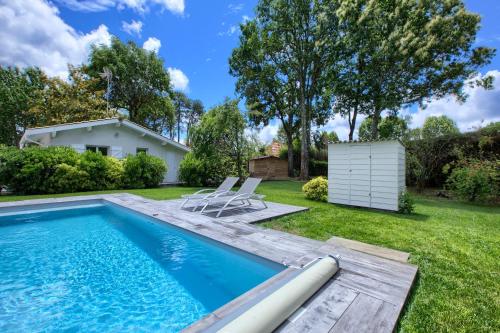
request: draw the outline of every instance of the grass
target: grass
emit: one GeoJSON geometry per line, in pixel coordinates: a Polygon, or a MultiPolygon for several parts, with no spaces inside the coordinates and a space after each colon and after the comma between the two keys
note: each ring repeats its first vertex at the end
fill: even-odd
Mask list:
{"type": "MultiPolygon", "coordinates": [[[[409,216],[386,212],[315,202],[304,199],[301,189],[302,183],[289,181],[264,182],[259,189],[271,201],[311,207],[309,211],[266,222],[264,226],[320,240],[327,240],[333,235],[400,250],[411,253],[410,262],[419,266],[419,275],[406,308],[400,320],[398,330],[404,332],[500,332],[500,208],[476,205],[425,196],[416,196],[416,213],[409,216]]],[[[178,187],[126,191],[152,199],[178,198],[181,194],[193,192],[196,188],[178,187]]],[[[6,201],[68,195],[50,195],[46,196],[0,196],[0,201],[6,201]]]]}

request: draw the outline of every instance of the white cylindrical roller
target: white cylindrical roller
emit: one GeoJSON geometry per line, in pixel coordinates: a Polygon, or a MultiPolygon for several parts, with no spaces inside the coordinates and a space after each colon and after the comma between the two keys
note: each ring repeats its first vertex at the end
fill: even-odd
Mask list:
{"type": "Polygon", "coordinates": [[[260,333],[271,332],[275,329],[291,315],[318,290],[339,270],[338,265],[336,260],[331,257],[325,257],[310,266],[303,272],[253,306],[235,319],[219,330],[220,333],[260,333]]]}

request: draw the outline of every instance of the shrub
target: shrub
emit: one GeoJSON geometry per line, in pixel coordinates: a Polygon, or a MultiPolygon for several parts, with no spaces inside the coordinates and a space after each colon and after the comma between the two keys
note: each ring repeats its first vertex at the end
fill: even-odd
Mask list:
{"type": "Polygon", "coordinates": [[[328,182],[326,178],[321,176],[313,179],[304,185],[302,189],[307,199],[318,201],[327,201],[328,189],[328,182]]]}
{"type": "Polygon", "coordinates": [[[75,166],[69,165],[65,163],[60,163],[62,164],[57,165],[54,173],[47,181],[47,193],[59,193],[72,192],[83,191],[89,188],[91,183],[91,179],[88,173],[82,170],[75,166]]]}
{"type": "Polygon", "coordinates": [[[106,189],[119,189],[123,187],[124,183],[124,167],[122,161],[116,158],[112,157],[108,157],[105,159],[106,163],[106,169],[105,176],[104,180],[106,189]]]}
{"type": "Polygon", "coordinates": [[[190,186],[199,186],[203,185],[206,174],[203,165],[202,161],[196,158],[192,152],[189,152],[180,163],[179,172],[179,179],[183,182],[190,186]]]}
{"type": "Polygon", "coordinates": [[[414,201],[412,197],[409,192],[405,191],[401,193],[400,193],[399,197],[398,208],[398,212],[404,214],[410,214],[414,212],[415,207],[414,201]]]}
{"type": "Polygon", "coordinates": [[[447,188],[457,197],[470,201],[489,201],[498,198],[499,190],[499,182],[500,178],[499,174],[500,160],[488,161],[472,159],[461,161],[458,166],[453,169],[446,183],[447,188]]]}
{"type": "Polygon", "coordinates": [[[52,178],[57,169],[58,165],[63,164],[74,166],[78,163],[78,153],[72,149],[67,147],[51,147],[47,148],[31,147],[21,150],[13,148],[9,148],[1,154],[0,171],[0,182],[9,187],[13,192],[21,194],[54,193],[50,188],[51,184],[50,178],[52,178]]]}
{"type": "Polygon", "coordinates": [[[86,151],[80,155],[79,164],[79,169],[85,172],[89,175],[89,180],[86,184],[85,190],[91,190],[93,191],[107,189],[106,178],[108,165],[107,161],[107,157],[104,156],[99,152],[86,151]]]}
{"type": "Polygon", "coordinates": [[[158,186],[164,177],[167,167],[164,161],[157,157],[144,153],[140,153],[136,155],[128,155],[124,161],[123,168],[124,166],[124,174],[125,186],[131,188],[146,188],[158,186]]]}
{"type": "Polygon", "coordinates": [[[150,187],[157,186],[161,181],[166,171],[165,163],[160,159],[143,153],[136,156],[130,156],[123,162],[115,158],[104,156],[100,153],[90,152],[79,154],[71,148],[63,147],[51,147],[47,148],[33,147],[21,150],[16,148],[2,148],[0,150],[0,185],[5,185],[16,194],[31,194],[58,193],[93,190],[118,189],[125,185],[129,187],[150,187]],[[123,180],[127,178],[127,185],[123,180]]]}
{"type": "Polygon", "coordinates": [[[309,171],[311,176],[324,176],[326,177],[328,173],[328,163],[327,161],[319,160],[310,160],[309,167],[309,171]]]}

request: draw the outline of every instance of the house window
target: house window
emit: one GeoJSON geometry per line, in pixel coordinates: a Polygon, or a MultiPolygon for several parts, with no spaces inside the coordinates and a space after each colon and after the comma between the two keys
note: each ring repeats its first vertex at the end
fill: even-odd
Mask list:
{"type": "Polygon", "coordinates": [[[107,156],[108,154],[108,147],[102,146],[86,146],[86,150],[89,151],[98,152],[102,152],[100,153],[104,156],[107,156]]]}
{"type": "Polygon", "coordinates": [[[140,147],[136,148],[136,154],[143,153],[147,154],[148,152],[148,148],[138,148],[140,147]]]}

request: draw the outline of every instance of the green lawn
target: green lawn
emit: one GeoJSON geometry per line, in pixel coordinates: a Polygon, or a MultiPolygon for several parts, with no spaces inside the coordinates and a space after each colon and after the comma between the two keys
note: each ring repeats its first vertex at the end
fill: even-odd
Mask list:
{"type": "MultiPolygon", "coordinates": [[[[333,235],[405,251],[411,253],[410,262],[419,266],[419,274],[408,305],[400,321],[399,332],[500,332],[500,208],[474,205],[422,196],[416,196],[416,213],[411,216],[309,201],[304,199],[299,182],[283,181],[279,182],[265,182],[260,187],[260,192],[267,195],[267,200],[311,207],[310,211],[285,217],[263,224],[264,226],[320,240],[326,240],[333,235]]],[[[195,188],[172,187],[150,190],[131,190],[127,192],[154,199],[178,198],[182,193],[193,192],[195,188]]],[[[6,201],[45,197],[41,196],[0,196],[0,201],[6,201]]]]}

